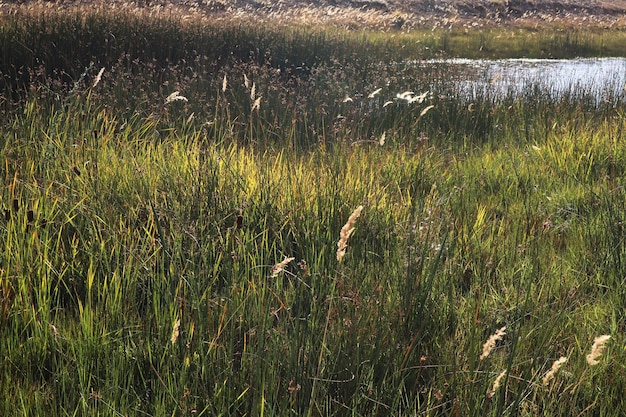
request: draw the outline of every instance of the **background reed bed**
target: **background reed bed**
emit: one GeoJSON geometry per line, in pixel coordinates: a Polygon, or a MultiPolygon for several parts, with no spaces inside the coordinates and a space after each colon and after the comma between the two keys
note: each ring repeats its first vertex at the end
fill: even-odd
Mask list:
{"type": "Polygon", "coordinates": [[[619,96],[599,102],[583,93],[556,98],[531,89],[518,98],[462,97],[444,78],[441,68],[424,69],[392,59],[397,51],[371,52],[370,36],[354,36],[345,44],[339,34],[307,29],[232,28],[233,39],[175,20],[129,18],[114,25],[106,15],[85,16],[73,27],[76,15],[51,14],[3,20],[3,46],[21,24],[32,24],[21,42],[34,52],[35,40],[69,27],[80,33],[58,41],[59,53],[37,62],[47,47],[3,72],[3,117],[0,124],[1,174],[0,269],[0,413],[8,415],[368,415],[614,415],[624,411],[624,240],[624,107],[619,96]],[[135,37],[143,46],[132,53],[131,43],[80,58],[54,61],[87,47],[98,27],[111,29],[118,45],[135,37]],[[193,57],[208,39],[231,48],[218,60],[207,48],[193,57]],[[338,262],[337,244],[346,221],[350,226],[348,249],[338,262]],[[252,42],[239,57],[230,54],[242,39],[252,42]],[[272,35],[272,49],[254,49],[272,35]],[[175,50],[165,46],[176,41],[185,46],[175,50]]]}

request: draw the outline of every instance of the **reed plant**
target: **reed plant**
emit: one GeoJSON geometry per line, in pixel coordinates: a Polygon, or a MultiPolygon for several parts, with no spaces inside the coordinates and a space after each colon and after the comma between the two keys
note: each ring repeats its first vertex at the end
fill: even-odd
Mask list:
{"type": "Polygon", "coordinates": [[[140,48],[101,49],[69,61],[74,72],[54,70],[65,63],[22,56],[23,69],[3,70],[3,118],[0,123],[1,175],[0,204],[0,414],[7,415],[399,415],[616,415],[624,412],[624,275],[624,173],[626,165],[624,108],[619,100],[599,102],[579,96],[553,97],[531,89],[518,97],[463,97],[450,81],[461,75],[363,53],[371,40],[316,31],[236,27],[206,28],[143,15],[113,25],[106,16],[51,15],[21,16],[3,21],[4,35],[26,24],[32,40],[73,27],[78,33],[59,42],[62,57],[81,50],[88,29],[116,32],[105,44],[129,42],[141,27],[140,48]],[[242,55],[215,60],[214,52],[193,48],[212,39],[226,49],[239,45],[242,55]],[[251,60],[249,43],[260,48],[251,60]]]}

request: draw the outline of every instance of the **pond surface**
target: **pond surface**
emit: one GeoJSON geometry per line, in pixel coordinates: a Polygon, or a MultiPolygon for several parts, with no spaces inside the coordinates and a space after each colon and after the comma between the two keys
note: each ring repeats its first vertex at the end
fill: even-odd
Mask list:
{"type": "Polygon", "coordinates": [[[460,59],[419,61],[417,65],[424,66],[441,65],[447,67],[447,73],[458,92],[471,100],[481,96],[496,99],[534,95],[554,99],[567,98],[577,99],[585,97],[595,99],[598,103],[602,102],[623,100],[626,96],[626,58],[602,58],[584,59],[580,58],[563,60],[529,59],[480,60],[460,59]]]}

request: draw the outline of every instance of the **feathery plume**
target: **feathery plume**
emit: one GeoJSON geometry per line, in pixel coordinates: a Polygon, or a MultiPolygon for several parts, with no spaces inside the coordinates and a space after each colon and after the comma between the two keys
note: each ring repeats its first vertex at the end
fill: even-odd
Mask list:
{"type": "Polygon", "coordinates": [[[254,111],[256,109],[260,109],[261,96],[259,96],[254,102],[252,106],[251,111],[254,111]]]}
{"type": "Polygon", "coordinates": [[[256,84],[253,82],[250,93],[250,98],[251,100],[255,100],[256,96],[256,84]]]}
{"type": "Polygon", "coordinates": [[[546,387],[553,378],[563,364],[567,362],[568,358],[563,356],[556,360],[552,365],[551,369],[547,372],[543,378],[543,385],[546,387]]]}
{"type": "Polygon", "coordinates": [[[425,91],[427,92],[424,92],[418,96],[414,97],[408,101],[411,103],[416,102],[421,104],[426,98],[428,96],[429,92],[430,91],[425,91]]]}
{"type": "Polygon", "coordinates": [[[383,146],[385,144],[386,136],[386,132],[383,132],[380,138],[378,144],[380,145],[378,146],[383,146]]]}
{"type": "Polygon", "coordinates": [[[272,269],[271,277],[274,278],[281,272],[284,270],[284,267],[295,259],[294,257],[286,257],[284,260],[274,265],[272,269]]]}
{"type": "Polygon", "coordinates": [[[591,366],[596,365],[600,362],[597,359],[601,356],[604,350],[606,344],[611,337],[610,335],[603,335],[595,338],[591,351],[586,357],[587,363],[591,366]]]}
{"type": "Polygon", "coordinates": [[[179,334],[179,329],[181,322],[181,321],[179,318],[175,323],[173,327],[172,335],[171,336],[171,343],[174,344],[175,344],[178,338],[179,334]]]}
{"type": "Polygon", "coordinates": [[[425,115],[428,111],[435,107],[434,105],[430,105],[428,106],[422,110],[419,116],[420,118],[425,115]]]}
{"type": "Polygon", "coordinates": [[[246,74],[244,74],[244,85],[246,89],[249,89],[249,80],[246,74]]]}
{"type": "Polygon", "coordinates": [[[363,205],[359,205],[349,217],[348,221],[342,228],[340,234],[340,239],[337,244],[337,260],[340,262],[345,255],[347,248],[347,243],[350,236],[354,230],[354,225],[357,219],[360,215],[363,209],[363,205]]]}
{"type": "Polygon", "coordinates": [[[393,101],[386,101],[383,105],[382,107],[384,108],[391,104],[393,104],[393,101]]]}
{"type": "Polygon", "coordinates": [[[105,70],[104,66],[103,68],[101,68],[99,72],[96,76],[93,83],[92,88],[94,88],[98,85],[105,70]]]}
{"type": "Polygon", "coordinates": [[[496,343],[501,340],[506,334],[506,325],[496,331],[493,335],[490,336],[483,346],[483,351],[480,357],[481,361],[490,355],[490,354],[495,347],[496,343]]]}
{"type": "Polygon", "coordinates": [[[396,96],[398,99],[407,100],[407,101],[411,99],[414,95],[415,93],[412,91],[403,91],[405,92],[399,93],[396,96]]]}
{"type": "Polygon", "coordinates": [[[369,94],[368,97],[368,98],[373,99],[371,98],[375,98],[376,95],[382,91],[382,88],[379,88],[369,94]]]}
{"type": "Polygon", "coordinates": [[[498,389],[499,389],[502,378],[506,375],[506,370],[503,370],[496,378],[491,389],[487,394],[488,398],[492,398],[495,394],[498,389]]]}
{"type": "Polygon", "coordinates": [[[353,99],[350,97],[346,95],[346,96],[342,101],[343,103],[352,102],[353,102],[353,99]]]}
{"type": "Polygon", "coordinates": [[[227,77],[225,73],[223,78],[222,85],[222,91],[225,92],[227,88],[227,77]]]}
{"type": "Polygon", "coordinates": [[[166,98],[165,103],[168,104],[174,101],[183,101],[187,102],[189,100],[185,97],[180,95],[181,94],[177,91],[176,91],[172,93],[166,98]]]}

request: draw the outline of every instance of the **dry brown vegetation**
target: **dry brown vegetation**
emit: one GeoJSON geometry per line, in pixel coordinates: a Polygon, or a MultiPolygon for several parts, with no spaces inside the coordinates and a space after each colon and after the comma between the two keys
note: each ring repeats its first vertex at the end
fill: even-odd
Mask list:
{"type": "Polygon", "coordinates": [[[94,7],[105,8],[123,8],[134,12],[162,14],[179,13],[191,17],[201,16],[213,20],[235,20],[276,21],[300,24],[335,25],[346,28],[363,28],[379,30],[409,30],[419,28],[455,28],[512,25],[523,27],[531,27],[551,25],[584,28],[626,28],[626,1],[534,0],[371,0],[142,0],[133,1],[121,0],[70,0],[44,1],[16,0],[10,1],[0,1],[0,10],[8,14],[24,7],[30,8],[39,7],[51,9],[94,7]]]}

